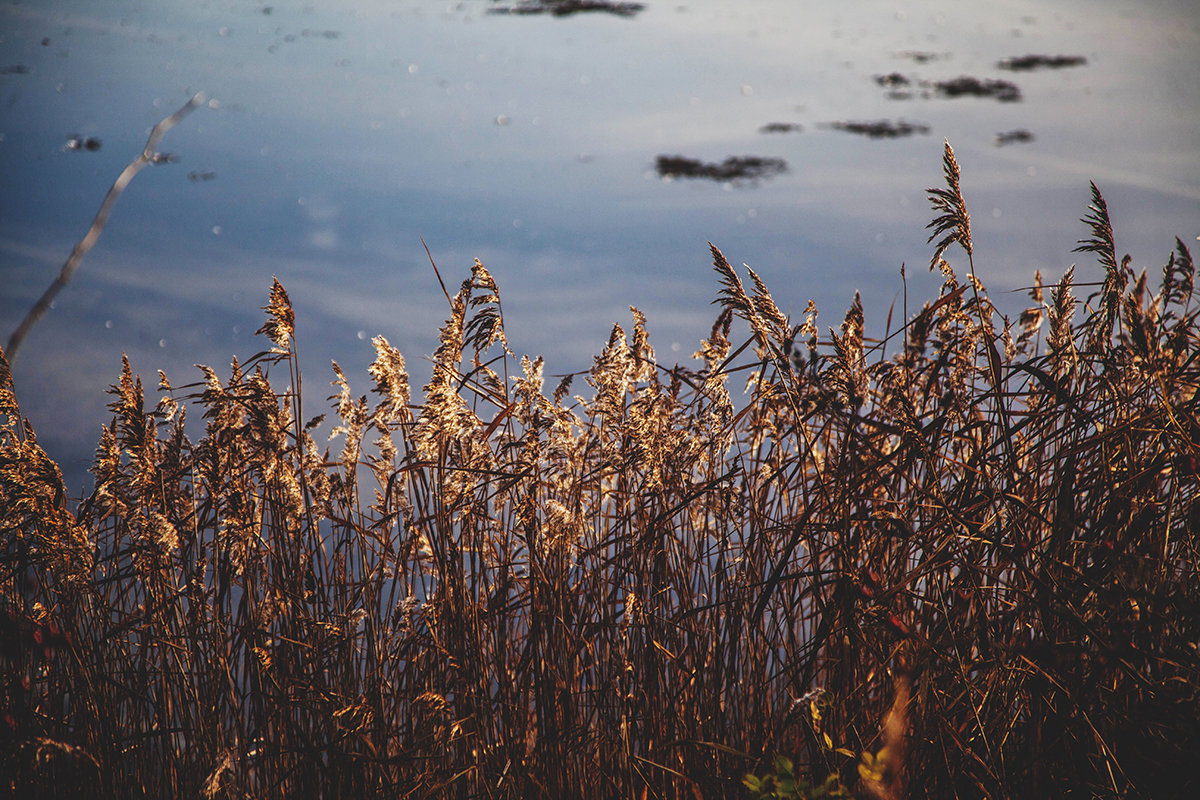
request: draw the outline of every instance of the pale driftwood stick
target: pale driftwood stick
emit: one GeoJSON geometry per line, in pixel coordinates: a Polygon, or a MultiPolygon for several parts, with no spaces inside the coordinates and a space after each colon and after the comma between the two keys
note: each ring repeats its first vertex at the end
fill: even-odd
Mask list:
{"type": "Polygon", "coordinates": [[[65,287],[88,252],[92,249],[105,225],[118,198],[136,174],[147,164],[160,161],[163,157],[157,151],[158,144],[164,134],[205,101],[205,92],[199,92],[177,111],[156,125],[153,129],[142,153],[126,167],[111,187],[86,235],[76,246],[57,277],[29,312],[21,324],[10,336],[6,350],[6,354],[10,364],[15,360],[18,350],[31,329],[48,311],[54,298],[65,287]]]}

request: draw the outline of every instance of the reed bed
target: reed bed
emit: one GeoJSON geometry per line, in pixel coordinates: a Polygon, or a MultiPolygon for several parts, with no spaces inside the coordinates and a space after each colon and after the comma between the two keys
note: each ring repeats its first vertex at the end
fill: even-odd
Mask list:
{"type": "Polygon", "coordinates": [[[1105,202],[1095,186],[1082,249],[1096,254],[1103,272],[1081,307],[1072,269],[1050,286],[1036,278],[1031,307],[1012,324],[995,309],[974,270],[970,222],[952,149],[945,145],[946,188],[930,190],[941,293],[880,342],[866,339],[860,302],[822,336],[812,304],[799,325],[783,314],[753,271],[745,283],[715,246],[719,316],[697,354],[701,369],[660,364],[636,308],[630,334],[618,325],[588,373],[546,390],[542,365],[509,349],[498,285],[479,261],[452,299],[423,401],[413,403],[402,354],[377,337],[372,396],[358,395],[334,363],[334,453],[313,439],[323,420],[303,410],[294,313],[282,284],[273,285],[261,331],[271,349],[178,390],[160,373],[160,400],[150,408],[128,361],[112,391],[112,419],[96,448],[94,491],[71,511],[59,473],[20,414],[6,362],[0,359],[0,605],[5,793],[48,797],[71,788],[98,797],[745,798],[743,776],[779,771],[775,753],[793,757],[796,775],[864,797],[1192,797],[1199,790],[1193,758],[1200,743],[1200,526],[1197,334],[1191,255],[1178,239],[1154,290],[1115,250],[1105,202]],[[965,255],[963,277],[942,257],[965,255]],[[50,778],[47,763],[74,765],[50,778]]]}

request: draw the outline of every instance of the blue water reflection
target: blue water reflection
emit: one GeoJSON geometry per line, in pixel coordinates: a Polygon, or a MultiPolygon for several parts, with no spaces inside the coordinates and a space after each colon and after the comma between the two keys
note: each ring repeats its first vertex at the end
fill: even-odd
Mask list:
{"type": "MultiPolygon", "coordinates": [[[[548,375],[586,369],[631,303],[647,314],[660,362],[687,359],[711,324],[716,289],[705,242],[760,273],[783,308],[797,314],[814,298],[824,326],[836,325],[858,289],[866,305],[868,331],[881,332],[907,262],[910,299],[932,296],[924,188],[940,184],[942,138],[950,138],[962,167],[980,274],[995,295],[1028,284],[1036,268],[1051,282],[1076,260],[1086,281],[1090,260],[1073,254],[1093,179],[1109,201],[1120,251],[1155,272],[1178,235],[1191,244],[1200,232],[1200,13],[1193,2],[1030,2],[956,5],[933,2],[647,2],[639,13],[494,14],[521,3],[410,1],[96,3],[43,0],[0,5],[0,333],[6,337],[59,270],[121,169],[140,152],[149,129],[202,88],[212,101],[168,134],[161,147],[179,162],[146,168],[126,191],[95,250],[30,338],[14,368],[18,393],[43,443],[79,488],[124,351],[152,388],[159,367],[178,385],[197,379],[196,362],[224,370],[232,355],[251,356],[272,274],[286,285],[296,310],[310,409],[323,408],[329,358],[340,362],[359,391],[366,392],[371,337],[382,334],[404,352],[419,384],[446,310],[422,237],[448,282],[460,280],[478,256],[500,283],[509,339],[517,351],[545,355],[548,375]],[[689,159],[705,168],[745,157],[778,160],[787,168],[742,181],[716,170],[692,179],[658,169],[660,157],[689,159]],[[1083,62],[1011,66],[1036,54],[1087,59],[1083,62]],[[1020,89],[980,97],[962,78],[1020,89]]],[[[1024,297],[1000,298],[1019,311],[1024,297]]]]}

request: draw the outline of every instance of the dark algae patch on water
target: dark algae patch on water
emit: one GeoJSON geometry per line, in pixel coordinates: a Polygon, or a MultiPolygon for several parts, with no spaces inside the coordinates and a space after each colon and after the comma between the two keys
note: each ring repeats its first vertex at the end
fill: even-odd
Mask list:
{"type": "Polygon", "coordinates": [[[1005,146],[1010,144],[1025,143],[1033,141],[1035,137],[1032,132],[1026,129],[1017,129],[996,134],[994,142],[996,146],[1005,146]]]}
{"type": "Polygon", "coordinates": [[[762,126],[758,129],[760,133],[766,134],[777,133],[803,132],[803,126],[795,123],[787,123],[773,122],[762,126]]]}
{"type": "Polygon", "coordinates": [[[1016,102],[1022,99],[1020,89],[1016,84],[1000,79],[981,79],[970,76],[961,76],[950,80],[934,82],[933,86],[939,95],[948,98],[970,97],[993,98],[1001,102],[1016,102]]]}
{"type": "Polygon", "coordinates": [[[893,72],[886,75],[877,75],[874,79],[877,84],[884,87],[893,88],[909,85],[911,82],[909,78],[898,72],[893,72]]]}
{"type": "Polygon", "coordinates": [[[894,122],[887,120],[865,122],[861,121],[840,121],[828,123],[827,127],[834,129],[875,139],[907,137],[916,134],[927,134],[931,131],[929,126],[919,123],[910,123],[902,120],[894,122]]]}
{"type": "Polygon", "coordinates": [[[604,13],[627,18],[634,16],[646,8],[643,4],[628,2],[609,2],[605,0],[523,0],[514,5],[493,7],[487,12],[493,14],[536,15],[547,14],[558,17],[564,17],[582,13],[604,13]]]}
{"type": "Polygon", "coordinates": [[[784,159],[753,156],[732,156],[719,163],[706,163],[699,160],[681,156],[659,155],[656,160],[656,170],[660,176],[666,179],[683,178],[698,178],[738,184],[744,181],[756,182],[761,179],[768,179],[787,171],[787,163],[784,159]]]}
{"type": "Polygon", "coordinates": [[[874,76],[874,83],[888,90],[886,97],[893,100],[909,100],[918,94],[925,99],[935,96],[952,99],[963,97],[993,98],[1001,102],[1016,102],[1022,99],[1020,88],[1014,83],[1001,79],[982,79],[972,76],[961,76],[941,81],[916,80],[898,72],[874,76]],[[921,87],[919,93],[914,93],[913,86],[921,87]]]}
{"type": "Polygon", "coordinates": [[[896,53],[897,57],[911,60],[918,64],[924,64],[941,59],[948,58],[950,54],[942,54],[925,51],[908,50],[896,53]]]}
{"type": "Polygon", "coordinates": [[[1031,54],[1026,56],[1008,58],[997,63],[998,68],[1013,71],[1029,71],[1046,68],[1051,69],[1059,69],[1087,65],[1087,57],[1075,55],[1058,55],[1052,56],[1031,54]]]}

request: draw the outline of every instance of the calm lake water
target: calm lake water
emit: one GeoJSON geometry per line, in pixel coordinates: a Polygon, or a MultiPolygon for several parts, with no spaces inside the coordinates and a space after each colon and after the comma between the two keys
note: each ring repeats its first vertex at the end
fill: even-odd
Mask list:
{"type": "Polygon", "coordinates": [[[273,274],[287,287],[295,307],[309,413],[325,411],[330,358],[342,364],[358,394],[367,392],[371,337],[382,334],[401,349],[419,386],[448,308],[420,238],[424,238],[451,291],[479,256],[500,283],[509,340],[516,352],[546,356],[548,375],[587,369],[616,321],[630,329],[629,304],[645,312],[660,362],[687,361],[716,315],[708,240],[764,277],[779,305],[797,316],[815,299],[822,327],[836,326],[859,290],[871,332],[881,332],[892,302],[902,316],[900,265],[907,262],[909,314],[938,290],[928,271],[926,187],[940,186],[943,138],[957,150],[976,243],[976,267],[1002,308],[1019,313],[1036,269],[1051,283],[1076,262],[1080,281],[1097,279],[1099,269],[1088,254],[1073,254],[1094,179],[1110,204],[1119,251],[1156,273],[1178,236],[1194,248],[1200,231],[1200,5],[1192,1],[970,2],[645,1],[565,14],[569,7],[475,0],[453,3],[404,0],[80,2],[41,0],[0,5],[0,335],[6,338],[55,276],[118,174],[143,148],[149,129],[202,89],[210,101],[168,133],[159,148],[178,160],[143,170],[126,190],[100,240],[13,364],[18,395],[45,448],[60,461],[74,492],[82,486],[123,351],[152,392],[161,367],[177,386],[199,379],[196,362],[227,372],[231,355],[246,358],[266,345],[255,337],[273,274]]]}

